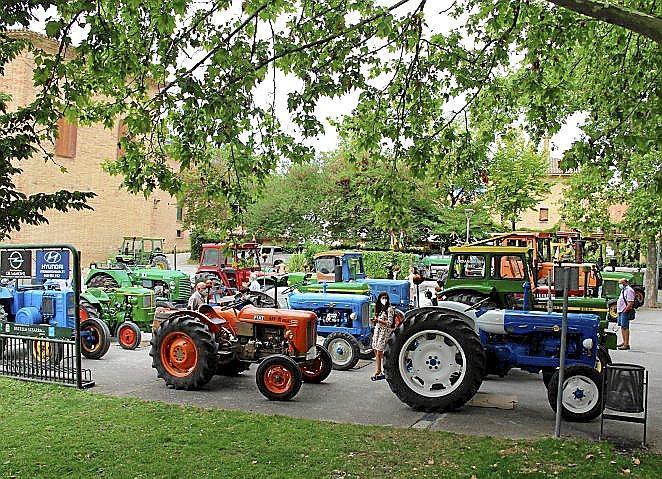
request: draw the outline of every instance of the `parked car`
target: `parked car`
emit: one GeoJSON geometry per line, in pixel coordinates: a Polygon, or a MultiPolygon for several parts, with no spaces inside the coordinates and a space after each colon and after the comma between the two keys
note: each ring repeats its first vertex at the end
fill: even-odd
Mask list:
{"type": "Polygon", "coordinates": [[[263,266],[275,268],[277,266],[282,263],[287,263],[290,256],[290,254],[284,252],[283,248],[279,246],[271,245],[262,245],[259,249],[259,253],[261,260],[263,266]]]}

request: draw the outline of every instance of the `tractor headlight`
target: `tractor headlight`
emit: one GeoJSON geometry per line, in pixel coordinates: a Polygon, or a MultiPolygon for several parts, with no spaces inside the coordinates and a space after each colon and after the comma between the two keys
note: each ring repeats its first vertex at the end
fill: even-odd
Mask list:
{"type": "Polygon", "coordinates": [[[355,321],[357,317],[357,314],[354,312],[352,312],[349,316],[349,318],[353,321],[355,321]]]}
{"type": "Polygon", "coordinates": [[[176,286],[176,282],[174,281],[170,281],[169,284],[171,288],[175,288],[176,286]]]}
{"type": "Polygon", "coordinates": [[[593,344],[594,345],[592,338],[588,338],[583,340],[582,344],[585,349],[590,352],[593,348],[593,344]]]}

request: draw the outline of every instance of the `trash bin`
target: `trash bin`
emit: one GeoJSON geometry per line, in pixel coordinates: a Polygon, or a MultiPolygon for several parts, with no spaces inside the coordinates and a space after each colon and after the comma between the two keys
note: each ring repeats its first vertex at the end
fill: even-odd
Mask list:
{"type": "Polygon", "coordinates": [[[604,395],[606,408],[620,412],[631,413],[640,413],[644,411],[644,397],[645,367],[631,364],[613,364],[608,366],[605,371],[605,388],[604,395]]]}
{"type": "Polygon", "coordinates": [[[611,420],[643,424],[643,438],[642,445],[646,445],[647,425],[647,399],[649,387],[648,373],[643,366],[631,364],[616,363],[606,366],[604,373],[603,390],[604,410],[601,419],[599,439],[603,437],[604,420],[611,420]]]}

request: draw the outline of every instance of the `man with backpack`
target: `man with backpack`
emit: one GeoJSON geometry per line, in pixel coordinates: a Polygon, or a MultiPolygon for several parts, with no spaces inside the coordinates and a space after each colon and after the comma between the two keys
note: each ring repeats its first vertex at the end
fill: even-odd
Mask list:
{"type": "Polygon", "coordinates": [[[635,318],[635,292],[630,286],[627,279],[621,278],[619,281],[619,288],[621,289],[617,303],[617,309],[618,315],[617,324],[621,327],[622,343],[617,346],[618,350],[630,350],[630,336],[629,323],[635,318]]]}

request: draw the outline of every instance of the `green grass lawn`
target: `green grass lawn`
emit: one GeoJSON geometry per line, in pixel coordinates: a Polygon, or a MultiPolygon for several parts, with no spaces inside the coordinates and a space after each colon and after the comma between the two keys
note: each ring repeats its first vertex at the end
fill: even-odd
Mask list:
{"type": "Polygon", "coordinates": [[[534,441],[520,441],[466,436],[450,433],[338,424],[230,411],[208,410],[126,398],[117,398],[52,386],[0,379],[0,478],[63,477],[220,477],[258,478],[425,477],[555,477],[661,477],[662,456],[639,452],[616,452],[606,443],[547,439],[534,441]]]}

